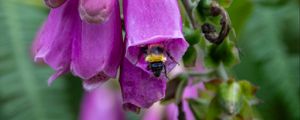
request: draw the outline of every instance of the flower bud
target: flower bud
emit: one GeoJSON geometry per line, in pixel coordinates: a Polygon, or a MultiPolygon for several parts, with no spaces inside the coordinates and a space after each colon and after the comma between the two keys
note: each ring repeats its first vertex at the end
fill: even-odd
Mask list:
{"type": "Polygon", "coordinates": [[[218,95],[219,93],[219,101],[224,110],[228,113],[232,115],[237,115],[235,114],[239,113],[243,103],[242,98],[242,90],[240,86],[237,82],[230,81],[226,83],[222,83],[219,88],[218,95]]]}
{"type": "Polygon", "coordinates": [[[51,8],[55,8],[59,7],[63,4],[64,4],[66,0],[44,0],[45,4],[49,7],[51,8]]]}
{"type": "Polygon", "coordinates": [[[100,23],[104,22],[108,20],[113,10],[116,0],[80,0],[79,10],[81,19],[89,23],[100,23]]]}

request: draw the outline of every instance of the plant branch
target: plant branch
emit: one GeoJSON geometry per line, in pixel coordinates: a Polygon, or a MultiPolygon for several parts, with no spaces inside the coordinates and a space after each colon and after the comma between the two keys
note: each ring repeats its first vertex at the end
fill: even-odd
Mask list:
{"type": "Polygon", "coordinates": [[[181,0],[187,15],[189,20],[191,24],[193,29],[197,29],[197,23],[194,19],[193,14],[193,6],[191,1],[189,0],[181,0]]]}

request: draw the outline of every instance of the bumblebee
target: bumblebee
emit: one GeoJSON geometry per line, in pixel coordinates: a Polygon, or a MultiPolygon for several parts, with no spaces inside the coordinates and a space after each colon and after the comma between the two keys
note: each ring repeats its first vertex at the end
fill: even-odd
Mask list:
{"type": "Polygon", "coordinates": [[[167,72],[166,68],[165,63],[167,60],[167,56],[166,58],[165,54],[169,56],[169,53],[165,50],[163,45],[159,44],[151,44],[153,45],[149,45],[144,47],[142,47],[143,54],[144,53],[146,54],[145,59],[145,60],[148,64],[147,69],[151,71],[155,77],[159,77],[160,76],[162,71],[164,70],[164,72],[167,78],[167,72]]]}

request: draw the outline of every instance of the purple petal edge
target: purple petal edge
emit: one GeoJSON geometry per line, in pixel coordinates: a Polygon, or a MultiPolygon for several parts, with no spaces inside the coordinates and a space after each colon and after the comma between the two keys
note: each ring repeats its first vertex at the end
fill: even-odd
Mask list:
{"type": "Polygon", "coordinates": [[[91,24],[84,22],[82,24],[82,30],[81,39],[74,41],[71,68],[73,74],[78,76],[83,79],[83,85],[86,90],[91,90],[96,88],[109,79],[115,77],[118,71],[119,66],[122,58],[122,46],[123,42],[122,40],[121,25],[121,21],[119,13],[119,6],[118,1],[116,1],[111,15],[106,22],[97,24],[91,24]]]}
{"type": "Polygon", "coordinates": [[[144,108],[148,108],[154,103],[164,97],[165,93],[166,85],[166,78],[164,77],[157,78],[150,75],[144,71],[137,67],[136,67],[126,59],[124,59],[123,64],[121,68],[120,81],[121,88],[122,90],[123,100],[125,104],[128,103],[132,104],[138,107],[144,108]]]}
{"type": "Polygon", "coordinates": [[[74,38],[78,31],[80,31],[80,27],[78,27],[81,23],[78,13],[73,11],[77,11],[78,5],[78,1],[74,0],[70,0],[72,1],[68,1],[59,8],[51,9],[50,13],[47,20],[39,31],[34,44],[33,52],[35,55],[34,57],[35,61],[41,61],[47,64],[57,72],[48,79],[49,86],[51,82],[64,73],[69,71],[69,68],[71,60],[71,54],[72,42],[74,38]]]}
{"type": "Polygon", "coordinates": [[[147,71],[145,66],[147,66],[144,59],[138,58],[140,53],[140,48],[146,45],[151,44],[164,44],[165,48],[175,60],[174,61],[168,58],[166,63],[168,72],[172,70],[188,48],[188,44],[185,40],[182,33],[182,25],[180,13],[177,1],[175,0],[125,0],[123,5],[124,9],[124,17],[126,32],[126,38],[127,43],[126,47],[127,51],[125,56],[131,63],[136,65],[145,71],[147,71]]]}

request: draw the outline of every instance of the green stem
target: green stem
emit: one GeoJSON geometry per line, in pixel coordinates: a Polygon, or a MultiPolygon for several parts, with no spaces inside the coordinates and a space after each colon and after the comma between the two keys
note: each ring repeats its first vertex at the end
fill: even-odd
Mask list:
{"type": "Polygon", "coordinates": [[[191,71],[189,71],[185,73],[187,74],[187,75],[191,77],[208,77],[212,74],[210,72],[204,73],[195,72],[191,71]]]}
{"type": "Polygon", "coordinates": [[[197,23],[194,19],[193,14],[193,6],[191,1],[189,0],[181,0],[185,10],[188,17],[188,21],[189,20],[191,24],[193,29],[197,29],[197,23]]]}
{"type": "Polygon", "coordinates": [[[178,116],[178,120],[185,120],[186,119],[185,114],[183,110],[183,105],[181,101],[177,106],[178,106],[178,110],[179,114],[178,116]]]}

